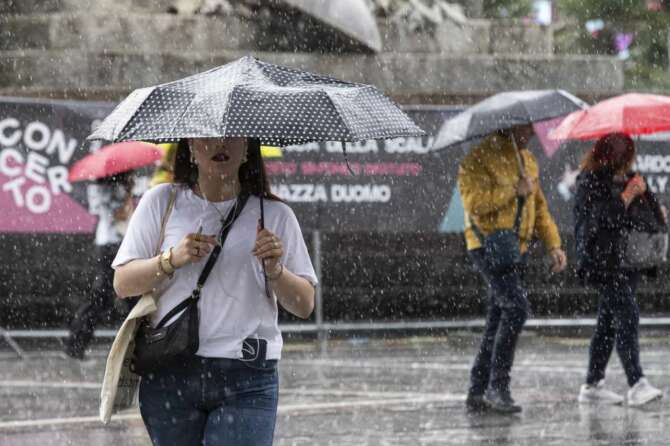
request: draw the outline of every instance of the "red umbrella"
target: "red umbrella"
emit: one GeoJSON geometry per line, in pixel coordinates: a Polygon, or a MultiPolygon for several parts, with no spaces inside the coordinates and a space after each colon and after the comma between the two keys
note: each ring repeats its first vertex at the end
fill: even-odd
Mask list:
{"type": "Polygon", "coordinates": [[[670,131],[670,96],[631,93],[619,96],[603,101],[587,109],[574,112],[566,116],[562,123],[549,134],[551,139],[575,139],[584,140],[597,139],[605,135],[618,132],[630,135],[638,135],[655,133],[665,131],[670,131]]]}
{"type": "Polygon", "coordinates": [[[163,154],[159,147],[152,144],[138,141],[128,141],[109,145],[85,157],[74,164],[69,173],[69,182],[86,181],[107,177],[132,170],[159,162],[163,154]]]}

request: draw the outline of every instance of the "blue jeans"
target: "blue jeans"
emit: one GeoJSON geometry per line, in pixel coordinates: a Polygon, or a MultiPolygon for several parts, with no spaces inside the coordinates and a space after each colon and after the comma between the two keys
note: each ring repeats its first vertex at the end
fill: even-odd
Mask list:
{"type": "Polygon", "coordinates": [[[504,273],[489,271],[483,249],[469,250],[469,255],[479,273],[486,282],[488,289],[488,308],[484,334],[470,374],[470,385],[469,394],[473,396],[482,395],[489,388],[501,391],[509,391],[510,381],[510,374],[513,363],[517,341],[527,317],[529,308],[527,293],[523,288],[521,282],[526,259],[524,255],[520,266],[504,273]]]}
{"type": "Polygon", "coordinates": [[[194,357],[189,363],[169,368],[142,378],[140,385],[140,412],[154,446],[198,446],[203,445],[246,446],[272,446],[278,401],[278,377],[276,360],[268,360],[255,367],[241,361],[232,359],[194,357]]]}
{"type": "Polygon", "coordinates": [[[640,360],[638,332],[639,326],[639,310],[635,297],[635,293],[640,273],[628,271],[623,271],[613,276],[609,281],[596,286],[600,296],[596,328],[590,345],[587,384],[594,384],[605,378],[605,369],[615,345],[624,370],[626,374],[629,386],[633,386],[643,375],[640,360]]]}

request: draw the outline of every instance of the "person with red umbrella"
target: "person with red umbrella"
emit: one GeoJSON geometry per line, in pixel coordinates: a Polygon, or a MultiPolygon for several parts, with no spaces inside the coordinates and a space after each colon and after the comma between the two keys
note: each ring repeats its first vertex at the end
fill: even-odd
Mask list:
{"type": "Polygon", "coordinates": [[[92,213],[98,216],[94,242],[94,278],[89,298],[77,309],[69,327],[69,337],[64,342],[64,350],[67,355],[76,359],[83,359],[87,348],[93,338],[94,330],[99,323],[111,317],[115,298],[113,287],[113,270],[110,266],[117,252],[134,208],[132,193],[134,182],[133,170],[156,162],[162,154],[155,145],[141,142],[131,142],[109,145],[83,158],[74,165],[69,174],[69,182],[94,181],[88,188],[89,207],[92,213]]]}
{"type": "Polygon", "coordinates": [[[578,178],[574,210],[577,266],[577,272],[584,285],[594,288],[599,296],[597,321],[589,351],[589,360],[586,383],[581,386],[578,398],[579,403],[622,404],[625,397],[605,388],[605,371],[612,352],[615,347],[624,369],[630,389],[627,393],[628,406],[640,406],[662,397],[663,392],[650,384],[642,370],[638,337],[639,323],[639,310],[635,297],[636,290],[641,274],[654,269],[656,263],[664,260],[667,250],[667,217],[642,176],[631,172],[635,156],[635,144],[627,134],[613,133],[601,137],[584,158],[578,178]],[[662,240],[658,250],[652,245],[647,246],[647,240],[658,240],[662,240]]]}
{"type": "Polygon", "coordinates": [[[667,211],[648,188],[645,178],[632,172],[636,149],[632,136],[670,131],[670,97],[650,94],[629,93],[602,101],[591,107],[571,113],[548,135],[553,139],[597,140],[593,148],[585,155],[578,178],[574,210],[578,273],[584,285],[595,288],[600,296],[596,328],[591,342],[586,383],[581,386],[578,398],[580,403],[600,403],[619,404],[624,401],[624,397],[605,388],[604,383],[606,365],[615,346],[625,371],[630,388],[626,399],[629,406],[640,406],[661,397],[664,392],[652,386],[644,376],[640,362],[638,334],[639,326],[639,311],[635,296],[637,285],[641,274],[655,272],[656,265],[665,260],[667,253],[667,211]]]}

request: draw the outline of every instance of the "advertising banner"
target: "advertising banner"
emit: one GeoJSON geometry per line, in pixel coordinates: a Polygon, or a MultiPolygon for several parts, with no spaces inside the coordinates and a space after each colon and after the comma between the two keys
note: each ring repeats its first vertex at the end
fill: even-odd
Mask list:
{"type": "MultiPolygon", "coordinates": [[[[16,98],[0,98],[0,232],[53,233],[88,233],[94,231],[96,219],[89,211],[84,189],[74,187],[67,180],[69,168],[88,152],[82,151],[82,142],[96,123],[112,110],[114,104],[67,101],[45,101],[16,98]]],[[[91,149],[98,149],[94,144],[91,149]]]]}
{"type": "MultiPolygon", "coordinates": [[[[460,107],[438,106],[406,106],[405,111],[428,133],[425,137],[346,143],[346,157],[339,142],[316,143],[264,150],[266,165],[273,191],[293,208],[305,232],[317,229],[324,231],[459,232],[463,230],[463,210],[456,184],[458,163],[477,141],[437,152],[430,151],[434,136],[444,121],[460,111],[460,107]]],[[[96,223],[96,208],[90,185],[85,183],[70,184],[67,180],[68,169],[78,160],[100,146],[81,144],[92,128],[113,109],[114,104],[98,102],[45,101],[0,97],[0,233],[92,233],[96,223]]],[[[562,232],[572,232],[572,202],[579,161],[591,144],[574,142],[561,145],[546,138],[548,131],[559,123],[558,119],[537,124],[531,148],[540,165],[542,186],[552,211],[562,232]]],[[[670,193],[670,156],[666,141],[661,138],[647,138],[638,142],[637,170],[646,177],[651,187],[665,203],[670,193]]],[[[146,171],[137,183],[135,192],[139,195],[147,188],[148,180],[146,171]]]]}

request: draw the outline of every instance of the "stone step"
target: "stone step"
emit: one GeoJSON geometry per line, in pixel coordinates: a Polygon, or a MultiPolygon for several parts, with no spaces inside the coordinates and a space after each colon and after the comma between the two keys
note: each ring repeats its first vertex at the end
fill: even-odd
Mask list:
{"type": "Polygon", "coordinates": [[[172,0],[4,0],[0,2],[0,14],[34,14],[68,12],[95,11],[124,12],[165,12],[174,1],[172,0]]]}
{"type": "Polygon", "coordinates": [[[76,49],[91,51],[132,51],[139,52],[192,51],[248,50],[256,49],[260,39],[256,25],[241,18],[235,17],[179,16],[171,14],[92,14],[52,13],[50,14],[14,15],[0,16],[0,50],[53,50],[76,49]]]}
{"type": "MultiPolygon", "coordinates": [[[[187,16],[162,13],[130,13],[126,11],[112,10],[102,14],[97,7],[93,13],[72,12],[11,15],[0,15],[0,50],[42,49],[46,50],[69,49],[85,49],[89,51],[140,51],[149,52],[182,51],[257,50],[274,51],[303,49],[322,44],[329,32],[315,29],[316,35],[306,36],[304,28],[273,25],[236,16],[187,16]],[[281,28],[281,32],[272,26],[281,28]]],[[[550,55],[553,51],[553,33],[551,28],[525,25],[514,21],[497,21],[473,20],[461,25],[445,22],[434,28],[411,30],[406,24],[380,20],[378,24],[383,40],[383,52],[457,54],[509,54],[514,53],[550,55]]]]}
{"type": "MultiPolygon", "coordinates": [[[[621,62],[611,57],[579,56],[548,57],[540,56],[493,56],[489,55],[457,56],[423,53],[384,53],[376,55],[322,55],[311,53],[287,53],[253,52],[258,57],[267,61],[332,75],[345,80],[374,84],[391,96],[405,103],[417,103],[430,98],[435,101],[447,96],[482,96],[505,90],[526,89],[560,88],[588,97],[617,94],[622,90],[624,76],[621,62]]],[[[229,62],[249,53],[245,51],[195,52],[165,52],[161,53],[63,50],[27,50],[23,51],[0,51],[0,94],[21,94],[22,90],[57,90],[74,93],[69,97],[83,97],[75,92],[118,91],[123,95],[135,88],[167,82],[229,62]]]]}

